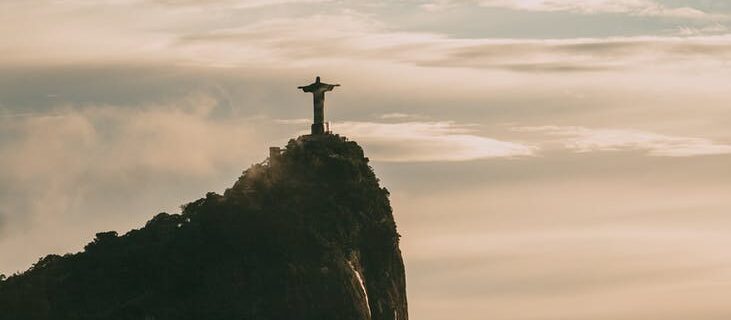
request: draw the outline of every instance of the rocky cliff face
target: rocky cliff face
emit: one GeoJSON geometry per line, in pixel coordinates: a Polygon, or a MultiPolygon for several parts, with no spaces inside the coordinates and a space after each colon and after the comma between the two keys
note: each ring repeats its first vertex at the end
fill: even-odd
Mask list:
{"type": "Polygon", "coordinates": [[[361,149],[356,143],[336,135],[302,136],[288,143],[281,155],[272,157],[268,162],[252,166],[222,195],[210,193],[204,198],[185,205],[181,215],[158,214],[142,228],[120,236],[113,232],[99,233],[83,252],[71,255],[45,257],[23,274],[13,276],[0,283],[0,319],[271,319],[408,319],[404,268],[398,244],[398,239],[387,190],[381,187],[361,149]]]}

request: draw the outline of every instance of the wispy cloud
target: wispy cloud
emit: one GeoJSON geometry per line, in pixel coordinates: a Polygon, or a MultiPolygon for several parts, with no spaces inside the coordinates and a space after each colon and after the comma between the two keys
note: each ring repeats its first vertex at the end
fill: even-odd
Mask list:
{"type": "Polygon", "coordinates": [[[490,158],[532,156],[536,148],[528,145],[514,142],[503,141],[478,135],[468,127],[451,122],[413,122],[391,123],[361,122],[345,122],[336,124],[336,131],[363,143],[367,149],[369,156],[375,160],[391,162],[457,161],[464,161],[490,158]]]}
{"type": "MultiPolygon", "coordinates": [[[[142,1],[148,10],[140,11],[130,1],[116,1],[114,5],[89,2],[49,2],[40,9],[26,4],[0,5],[0,19],[9,21],[0,31],[8,40],[0,46],[5,54],[0,59],[0,64],[109,63],[127,62],[208,66],[286,68],[348,66],[367,63],[443,68],[467,68],[505,70],[522,73],[571,72],[593,72],[649,68],[670,68],[724,65],[731,56],[731,36],[725,35],[724,25],[692,26],[666,32],[679,36],[657,36],[555,39],[456,38],[437,32],[424,32],[400,29],[368,15],[351,10],[332,13],[288,15],[244,20],[239,23],[220,23],[232,19],[234,10],[215,9],[203,16],[202,10],[183,9],[192,6],[199,9],[209,3],[202,1],[185,1],[173,10],[164,5],[151,5],[149,1],[142,1]],[[310,30],[313,26],[338,26],[322,28],[303,37],[303,30],[310,30]],[[36,23],[37,19],[25,19],[21,16],[43,16],[44,23],[36,23]],[[24,37],[17,37],[19,30],[35,30],[24,37]]],[[[520,6],[545,10],[577,10],[581,11],[622,10],[633,6],[628,2],[585,2],[533,1],[520,2],[520,6]]],[[[235,9],[239,1],[215,2],[235,9]]],[[[509,5],[513,1],[481,3],[485,5],[509,5]]],[[[256,1],[246,6],[261,6],[263,2],[256,1]]],[[[654,11],[636,9],[645,13],[654,11]]],[[[646,1],[639,1],[638,8],[646,1]]]]}
{"type": "Polygon", "coordinates": [[[412,115],[404,113],[393,112],[395,113],[389,113],[383,114],[381,115],[381,119],[399,119],[410,118],[414,115],[412,115]]]}
{"type": "Polygon", "coordinates": [[[701,27],[685,26],[678,27],[674,32],[679,36],[693,36],[712,35],[723,34],[728,32],[728,27],[720,23],[717,22],[710,25],[705,26],[701,27]]]}
{"type": "MultiPolygon", "coordinates": [[[[696,8],[686,6],[678,7],[670,7],[653,0],[476,0],[466,2],[485,7],[504,8],[515,10],[552,12],[570,12],[584,14],[613,13],[619,13],[637,16],[652,16],[677,18],[698,19],[716,17],[696,8]]],[[[443,0],[436,1],[423,5],[423,8],[434,11],[460,5],[465,3],[465,1],[443,0]]]]}
{"type": "Polygon", "coordinates": [[[298,119],[275,119],[274,122],[278,124],[291,125],[296,125],[309,124],[313,120],[302,118],[298,119]]]}
{"type": "MultiPolygon", "coordinates": [[[[22,190],[27,198],[4,199],[5,205],[16,204],[10,212],[31,216],[45,212],[34,210],[35,206],[46,206],[33,198],[54,197],[55,191],[65,194],[83,185],[82,181],[91,177],[95,184],[113,183],[122,184],[139,175],[163,177],[169,176],[210,177],[223,168],[236,164],[248,153],[243,146],[252,143],[249,139],[254,131],[250,125],[241,125],[247,119],[225,120],[210,117],[216,101],[206,96],[191,96],[167,105],[151,105],[138,108],[123,108],[108,106],[78,107],[60,107],[52,112],[44,114],[28,114],[17,117],[0,117],[0,166],[13,169],[0,171],[0,185],[11,186],[17,190],[22,190]]],[[[50,214],[65,210],[61,204],[69,201],[54,198],[54,209],[46,212],[50,214]]]]}
{"type": "Polygon", "coordinates": [[[29,113],[0,117],[0,167],[7,169],[0,171],[0,221],[14,227],[0,229],[0,251],[3,255],[0,271],[5,272],[25,268],[43,254],[75,251],[88,241],[96,230],[110,228],[122,231],[144,221],[152,213],[164,210],[177,210],[177,206],[212,188],[218,176],[225,175],[225,183],[242,168],[265,157],[264,144],[254,139],[256,122],[246,118],[224,119],[213,115],[217,100],[201,94],[181,98],[166,104],[152,104],[135,107],[101,106],[60,106],[47,113],[29,113]],[[175,181],[188,180],[183,187],[175,181]]]}
{"type": "Polygon", "coordinates": [[[242,0],[219,0],[215,1],[205,0],[126,0],[130,1],[156,3],[174,6],[198,6],[209,7],[213,6],[230,9],[249,9],[281,5],[306,4],[313,4],[331,2],[335,0],[242,0]]]}
{"type": "Polygon", "coordinates": [[[565,147],[576,152],[609,151],[635,150],[646,151],[648,155],[654,156],[677,157],[684,157],[708,155],[731,154],[731,145],[717,143],[711,140],[702,138],[671,136],[645,131],[629,129],[593,129],[576,126],[542,126],[538,127],[520,127],[513,130],[523,132],[542,132],[552,136],[560,137],[559,141],[565,147]]]}
{"type": "MultiPolygon", "coordinates": [[[[227,63],[234,65],[255,61],[259,63],[276,63],[281,66],[282,60],[293,66],[308,66],[356,61],[384,62],[431,67],[473,68],[503,70],[518,72],[591,72],[645,68],[667,68],[713,64],[722,65],[731,57],[731,35],[702,36],[710,31],[694,34],[688,29],[683,36],[643,36],[596,38],[542,39],[458,39],[435,33],[417,32],[395,32],[374,21],[359,16],[343,16],[337,17],[317,16],[284,20],[276,19],[258,22],[245,27],[213,30],[203,33],[181,35],[175,45],[182,55],[200,64],[227,63]],[[323,30],[309,38],[302,38],[301,32],[310,25],[337,24],[340,28],[323,30]]],[[[715,25],[716,31],[722,25],[715,25]]]]}
{"type": "Polygon", "coordinates": [[[452,42],[448,51],[441,57],[435,55],[432,61],[426,59],[416,62],[423,65],[505,69],[515,71],[526,71],[530,72],[553,71],[565,72],[580,71],[625,70],[629,68],[641,68],[651,66],[682,66],[685,62],[703,59],[703,63],[722,62],[731,55],[731,38],[726,36],[689,37],[628,37],[592,39],[538,40],[526,40],[506,39],[463,42],[452,42]]]}

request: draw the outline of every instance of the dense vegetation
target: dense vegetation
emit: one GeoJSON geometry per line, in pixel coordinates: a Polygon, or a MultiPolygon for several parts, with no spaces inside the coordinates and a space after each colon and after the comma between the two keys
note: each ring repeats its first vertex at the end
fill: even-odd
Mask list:
{"type": "Polygon", "coordinates": [[[222,195],[214,193],[184,206],[181,214],[159,213],[142,228],[120,236],[115,232],[101,232],[81,253],[45,256],[27,271],[0,281],[0,319],[367,319],[370,313],[373,319],[407,319],[404,274],[396,230],[386,188],[381,188],[361,149],[356,143],[335,135],[305,136],[289,142],[282,154],[246,170],[236,183],[222,195]],[[368,294],[367,301],[354,270],[362,274],[368,294]]]}

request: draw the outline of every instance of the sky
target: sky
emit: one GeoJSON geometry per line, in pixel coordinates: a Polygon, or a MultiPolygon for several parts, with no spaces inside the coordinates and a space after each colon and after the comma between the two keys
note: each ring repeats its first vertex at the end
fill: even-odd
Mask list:
{"type": "Polygon", "coordinates": [[[295,89],[321,75],[324,82],[342,84],[327,95],[326,116],[333,130],[362,144],[380,180],[390,191],[406,266],[411,319],[573,320],[730,319],[728,294],[731,290],[731,177],[731,108],[727,105],[731,84],[731,2],[723,0],[451,0],[419,1],[273,0],[5,0],[0,3],[0,185],[0,273],[23,271],[45,254],[77,252],[100,231],[124,232],[140,227],[157,212],[179,213],[179,206],[211,192],[224,192],[248,166],[265,160],[269,146],[279,146],[310,129],[311,97],[295,89]]]}

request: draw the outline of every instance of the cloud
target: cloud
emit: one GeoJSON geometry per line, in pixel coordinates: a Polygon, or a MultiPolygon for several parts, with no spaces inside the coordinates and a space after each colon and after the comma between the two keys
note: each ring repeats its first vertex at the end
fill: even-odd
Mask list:
{"type": "Polygon", "coordinates": [[[302,118],[300,119],[275,119],[274,122],[278,124],[291,125],[298,125],[311,124],[313,120],[307,119],[302,118]]]}
{"type": "Polygon", "coordinates": [[[212,30],[207,32],[181,35],[176,42],[176,48],[199,64],[237,65],[255,62],[280,66],[307,67],[326,65],[371,62],[390,63],[442,68],[469,68],[503,70],[518,72],[594,72],[648,68],[674,68],[686,66],[723,65],[731,56],[731,35],[701,36],[649,36],[555,39],[458,39],[435,33],[394,31],[376,21],[358,16],[326,16],[322,15],[291,19],[272,19],[258,22],[242,27],[212,30]],[[303,39],[302,31],[313,25],[325,25],[338,24],[338,29],[324,29],[303,39]]]}
{"type": "Polygon", "coordinates": [[[217,185],[223,187],[243,168],[265,157],[264,144],[254,139],[257,121],[245,118],[223,118],[212,116],[218,102],[205,95],[193,95],[165,103],[151,104],[135,108],[108,106],[60,106],[45,114],[29,114],[0,117],[0,168],[0,185],[1,221],[10,228],[0,229],[0,251],[5,259],[0,260],[0,271],[14,271],[26,267],[43,254],[75,251],[88,241],[93,234],[101,229],[113,228],[121,231],[140,224],[152,214],[165,210],[175,211],[179,205],[200,195],[217,185]]]}
{"type": "Polygon", "coordinates": [[[542,126],[540,127],[520,127],[513,130],[521,132],[543,132],[549,135],[562,137],[558,140],[567,148],[576,152],[611,151],[634,150],[646,151],[649,156],[682,157],[712,155],[731,154],[731,144],[720,144],[708,139],[700,138],[671,136],[645,131],[629,129],[593,129],[575,126],[542,126]]]}
{"type": "MultiPolygon", "coordinates": [[[[569,12],[583,14],[616,13],[626,14],[636,16],[649,16],[694,19],[701,19],[715,17],[701,10],[690,7],[668,7],[656,1],[648,0],[477,0],[471,2],[483,7],[504,8],[514,10],[536,11],[547,12],[569,12]]],[[[422,7],[428,10],[433,11],[441,10],[466,3],[463,1],[443,0],[422,5],[422,7]]]]}
{"type": "Polygon", "coordinates": [[[142,2],[157,3],[172,6],[196,6],[211,7],[211,6],[229,9],[252,9],[272,6],[283,5],[314,4],[331,2],[334,0],[247,0],[243,1],[239,0],[219,0],[215,1],[205,0],[135,0],[138,2],[142,2]]]}
{"type": "Polygon", "coordinates": [[[385,113],[387,114],[383,114],[379,117],[382,119],[401,119],[413,117],[414,115],[407,114],[403,113],[385,113]]]}
{"type": "Polygon", "coordinates": [[[86,171],[92,168],[111,167],[121,171],[143,170],[170,171],[180,174],[208,175],[215,167],[217,162],[229,157],[227,144],[245,140],[250,130],[245,126],[213,120],[209,116],[215,106],[215,101],[205,96],[186,98],[172,105],[152,105],[136,110],[106,106],[59,110],[50,115],[28,116],[22,119],[9,119],[3,122],[2,130],[18,138],[3,147],[15,149],[8,157],[4,157],[4,164],[18,169],[17,175],[36,175],[56,167],[61,163],[68,166],[84,166],[86,171]],[[85,155],[85,163],[74,164],[74,155],[85,155]],[[100,150],[104,153],[89,153],[90,150],[100,150]]]}
{"type": "MultiPolygon", "coordinates": [[[[243,14],[252,10],[226,10],[215,6],[231,7],[244,2],[232,1],[215,2],[187,1],[177,4],[141,1],[147,10],[138,10],[131,1],[117,1],[110,3],[82,2],[46,2],[41,7],[18,3],[10,5],[0,3],[0,19],[8,21],[0,30],[7,40],[0,47],[3,52],[0,63],[6,65],[133,64],[268,68],[280,70],[299,68],[363,66],[369,64],[382,68],[400,65],[436,68],[462,68],[485,69],[523,73],[554,73],[623,71],[646,68],[720,67],[731,57],[731,36],[724,34],[721,23],[706,27],[693,26],[671,31],[682,36],[662,36],[550,39],[457,38],[435,32],[406,31],[354,10],[326,11],[316,14],[285,14],[260,17],[243,14]],[[17,33],[31,29],[35,32],[17,38],[17,33]],[[314,26],[338,26],[317,28],[317,32],[306,32],[314,26]],[[212,4],[214,9],[205,9],[212,4]]],[[[606,2],[580,5],[576,2],[540,1],[530,5],[539,8],[579,8],[574,10],[596,10],[609,6],[627,7],[629,2],[611,5],[606,2]]],[[[259,6],[265,3],[257,1],[246,6],[259,6]]]]}
{"type": "Polygon", "coordinates": [[[378,118],[382,120],[391,121],[409,122],[410,121],[423,121],[430,117],[422,114],[414,113],[390,112],[378,115],[378,118]]]}
{"type": "Polygon", "coordinates": [[[423,59],[415,62],[422,65],[501,69],[531,72],[555,72],[625,70],[652,67],[681,67],[692,61],[696,66],[711,63],[721,64],[731,56],[731,36],[672,37],[635,37],[556,39],[543,40],[533,39],[509,39],[462,41],[451,42],[441,57],[437,55],[432,56],[433,60],[423,59]]]}
{"type": "Polygon", "coordinates": [[[728,29],[729,28],[724,25],[717,22],[716,23],[709,25],[701,27],[683,26],[679,27],[675,30],[675,34],[679,36],[698,36],[705,35],[722,34],[727,33],[728,29]]]}
{"type": "Polygon", "coordinates": [[[460,161],[465,161],[492,158],[508,158],[534,155],[535,147],[513,142],[508,142],[480,136],[473,133],[468,127],[451,122],[413,122],[391,123],[361,122],[344,122],[336,124],[334,130],[360,142],[365,146],[370,157],[374,160],[388,162],[460,161]]]}
{"type": "Polygon", "coordinates": [[[620,154],[596,154],[591,162],[584,157],[554,154],[550,157],[535,157],[527,161],[505,161],[500,164],[490,163],[464,171],[482,184],[454,188],[443,184],[458,175],[456,170],[435,166],[422,170],[427,177],[405,174],[404,179],[410,178],[438,186],[442,192],[405,194],[394,190],[394,207],[403,236],[402,247],[409,267],[410,285],[416,312],[429,319],[447,318],[457,310],[470,309],[463,318],[478,320],[488,315],[495,319],[612,319],[633,320],[656,316],[665,319],[681,319],[700,314],[712,319],[727,309],[722,299],[711,298],[728,289],[727,273],[724,269],[730,259],[717,244],[729,241],[727,212],[731,202],[724,192],[729,176],[723,169],[724,159],[664,159],[626,157],[620,154]],[[513,178],[504,181],[495,177],[496,172],[514,174],[513,178]],[[677,302],[671,309],[661,307],[669,297],[677,302]],[[500,301],[477,311],[486,301],[500,301]],[[531,306],[516,313],[516,305],[531,306]],[[628,158],[634,166],[626,166],[628,158]],[[443,169],[444,178],[437,178],[443,169]]]}

